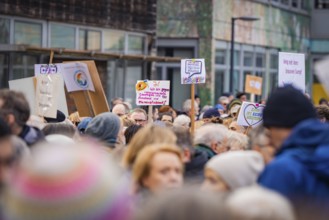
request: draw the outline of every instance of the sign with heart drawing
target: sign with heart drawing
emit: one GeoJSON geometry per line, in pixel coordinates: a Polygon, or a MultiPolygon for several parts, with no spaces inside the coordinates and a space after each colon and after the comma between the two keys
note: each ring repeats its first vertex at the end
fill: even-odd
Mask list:
{"type": "Polygon", "coordinates": [[[248,102],[243,102],[242,106],[241,106],[237,121],[238,124],[242,126],[248,126],[255,127],[262,123],[263,117],[263,110],[265,106],[261,104],[248,102]]]}

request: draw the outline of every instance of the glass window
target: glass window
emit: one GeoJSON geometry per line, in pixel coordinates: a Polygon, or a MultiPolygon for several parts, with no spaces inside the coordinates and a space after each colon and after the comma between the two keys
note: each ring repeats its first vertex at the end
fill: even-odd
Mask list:
{"type": "Polygon", "coordinates": [[[240,71],[238,70],[234,70],[233,79],[233,92],[238,91],[239,91],[240,74],[240,71]]]}
{"type": "Polygon", "coordinates": [[[225,77],[225,70],[216,70],[215,83],[215,103],[217,103],[217,99],[224,93],[225,77]]]}
{"type": "Polygon", "coordinates": [[[277,87],[278,83],[278,73],[276,72],[270,72],[269,79],[269,84],[270,88],[269,88],[270,90],[268,91],[271,91],[277,87]]]}
{"type": "Polygon", "coordinates": [[[25,55],[18,53],[14,53],[12,57],[13,63],[13,74],[10,79],[10,80],[24,78],[34,76],[34,64],[38,63],[38,59],[37,56],[25,55]]]}
{"type": "Polygon", "coordinates": [[[218,49],[216,49],[215,62],[217,64],[225,65],[226,63],[226,50],[218,49]]]}
{"type": "Polygon", "coordinates": [[[142,36],[133,35],[129,35],[128,38],[128,53],[135,54],[144,54],[144,37],[142,36]]]}
{"type": "Polygon", "coordinates": [[[301,0],[301,8],[304,10],[309,10],[309,0],[301,0]]]}
{"type": "Polygon", "coordinates": [[[300,0],[292,0],[291,5],[292,3],[292,7],[297,8],[298,8],[298,1],[300,0]]]}
{"type": "Polygon", "coordinates": [[[244,60],[243,58],[244,62],[244,66],[250,67],[253,66],[253,53],[251,52],[244,52],[244,60]]]}
{"type": "Polygon", "coordinates": [[[257,53],[256,56],[256,67],[265,67],[265,54],[257,53]]]}
{"type": "Polygon", "coordinates": [[[173,55],[175,57],[190,58],[194,58],[194,52],[193,48],[174,48],[173,55]]]}
{"type": "Polygon", "coordinates": [[[142,79],[142,66],[140,62],[133,62],[131,61],[127,63],[126,74],[125,78],[124,95],[124,99],[129,102],[134,106],[135,106],[136,100],[136,94],[135,85],[137,81],[142,79]]]}
{"type": "Polygon", "coordinates": [[[53,47],[57,47],[73,49],[75,48],[75,28],[73,27],[57,24],[51,24],[51,27],[50,32],[51,30],[50,37],[50,46],[53,47]]]}
{"type": "Polygon", "coordinates": [[[289,5],[289,0],[281,0],[281,3],[287,5],[289,5]]]}
{"type": "Polygon", "coordinates": [[[8,86],[8,82],[9,78],[8,77],[8,55],[6,54],[0,54],[0,88],[7,88],[8,86]]]}
{"type": "Polygon", "coordinates": [[[42,44],[42,24],[38,23],[15,21],[14,30],[14,43],[17,44],[26,44],[34,46],[41,46],[42,44]]]}
{"type": "MultiPolygon", "coordinates": [[[[235,49],[234,56],[234,66],[240,66],[240,51],[236,51],[235,49]]],[[[231,54],[229,50],[229,55],[230,56],[231,56],[230,53],[231,54]]]]}
{"type": "Polygon", "coordinates": [[[100,50],[101,48],[101,33],[100,31],[96,31],[90,30],[80,29],[79,34],[79,49],[84,50],[100,50]]]}
{"type": "Polygon", "coordinates": [[[124,52],[125,38],[125,33],[121,31],[107,30],[105,31],[104,32],[104,50],[113,52],[122,53],[124,52]]]}
{"type": "Polygon", "coordinates": [[[10,36],[10,23],[9,19],[0,18],[0,43],[3,44],[9,44],[10,36]]]}
{"type": "Polygon", "coordinates": [[[329,1],[327,0],[315,0],[315,8],[318,9],[329,9],[329,1]]]}
{"type": "Polygon", "coordinates": [[[275,54],[271,54],[270,57],[270,68],[273,69],[277,69],[278,67],[278,56],[275,54]]]}

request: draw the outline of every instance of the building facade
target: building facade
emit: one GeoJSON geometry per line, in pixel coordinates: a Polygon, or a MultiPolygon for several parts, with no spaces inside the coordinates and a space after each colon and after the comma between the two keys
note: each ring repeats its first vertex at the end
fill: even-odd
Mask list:
{"type": "MultiPolygon", "coordinates": [[[[158,0],[157,4],[158,10],[157,27],[158,53],[169,52],[165,55],[180,56],[186,58],[200,57],[206,58],[207,84],[197,86],[197,92],[202,98],[203,104],[214,104],[223,92],[229,92],[231,35],[232,17],[252,16],[260,19],[252,22],[236,20],[235,27],[234,69],[233,80],[233,92],[244,91],[245,76],[249,74],[263,77],[263,88],[262,96],[257,96],[257,100],[267,97],[268,93],[277,85],[278,77],[278,52],[291,52],[304,53],[306,58],[306,89],[308,93],[312,93],[314,79],[313,68],[314,61],[328,53],[328,28],[324,28],[326,24],[322,24],[325,16],[329,15],[326,1],[290,0],[208,0],[204,1],[190,0],[158,0]],[[167,46],[169,41],[181,41],[176,45],[167,46]],[[316,6],[321,3],[321,9],[316,6]]],[[[168,69],[168,64],[158,63],[158,72],[164,77],[172,74],[168,69]]],[[[173,63],[172,67],[174,74],[176,68],[173,63]]]]}
{"type": "Polygon", "coordinates": [[[55,54],[53,63],[76,60],[95,60],[103,85],[106,94],[109,100],[115,97],[122,97],[133,104],[135,100],[135,91],[134,86],[137,80],[147,78],[148,62],[140,57],[149,55],[156,29],[156,0],[101,0],[95,1],[79,0],[18,0],[14,1],[8,0],[0,0],[0,79],[1,87],[8,87],[8,80],[18,79],[34,75],[34,64],[41,63],[48,63],[50,54],[45,48],[59,48],[61,52],[55,54]],[[119,56],[107,56],[112,53],[119,56]],[[103,56],[97,56],[100,52],[103,56]]]}

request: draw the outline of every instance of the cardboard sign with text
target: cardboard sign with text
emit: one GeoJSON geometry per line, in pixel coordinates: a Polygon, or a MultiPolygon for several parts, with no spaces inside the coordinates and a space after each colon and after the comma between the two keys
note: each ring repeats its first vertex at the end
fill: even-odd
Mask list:
{"type": "Polygon", "coordinates": [[[205,62],[205,60],[203,59],[184,59],[182,60],[181,61],[181,84],[196,84],[205,83],[206,79],[205,62]]]}
{"type": "Polygon", "coordinates": [[[262,78],[260,77],[255,76],[251,75],[246,75],[245,88],[245,92],[248,93],[259,95],[263,94],[262,93],[262,78]]]}
{"type": "Polygon", "coordinates": [[[281,87],[288,84],[291,84],[298,89],[299,89],[303,92],[305,92],[305,54],[279,52],[279,70],[278,85],[281,87]]]}
{"type": "Polygon", "coordinates": [[[247,102],[243,102],[238,115],[237,123],[242,126],[248,126],[255,127],[262,123],[263,117],[263,112],[265,105],[260,104],[256,103],[247,102]]]}
{"type": "Polygon", "coordinates": [[[169,105],[169,97],[170,85],[170,81],[151,81],[145,80],[143,81],[137,81],[136,88],[136,105],[144,106],[147,105],[169,105]]]}

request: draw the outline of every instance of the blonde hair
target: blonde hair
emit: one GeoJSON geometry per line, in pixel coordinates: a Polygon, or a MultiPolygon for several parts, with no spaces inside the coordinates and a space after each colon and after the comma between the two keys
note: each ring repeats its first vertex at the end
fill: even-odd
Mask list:
{"type": "Polygon", "coordinates": [[[120,117],[120,120],[123,126],[124,127],[128,127],[135,124],[135,121],[132,119],[128,117],[130,116],[126,115],[124,115],[120,117]]]}
{"type": "Polygon", "coordinates": [[[133,178],[134,183],[135,183],[139,186],[143,186],[143,180],[149,176],[151,171],[151,162],[153,157],[157,154],[163,152],[167,153],[171,153],[177,156],[179,159],[183,167],[183,161],[182,154],[180,150],[176,145],[172,144],[152,144],[154,145],[149,145],[142,149],[137,158],[133,166],[132,172],[133,178]]]}
{"type": "Polygon", "coordinates": [[[138,131],[131,140],[123,157],[123,165],[127,168],[132,168],[133,165],[140,151],[148,145],[153,144],[175,144],[177,139],[173,131],[168,128],[158,126],[154,125],[147,125],[138,131]]]}

